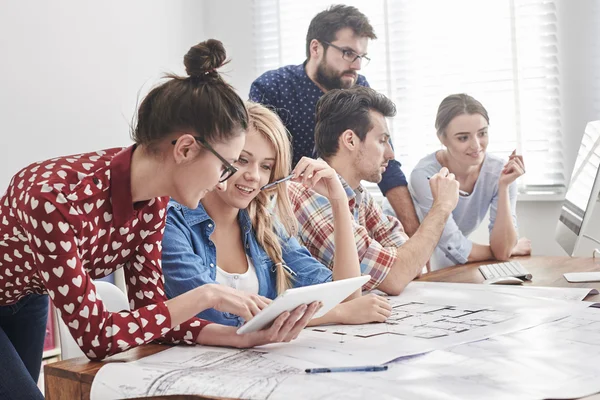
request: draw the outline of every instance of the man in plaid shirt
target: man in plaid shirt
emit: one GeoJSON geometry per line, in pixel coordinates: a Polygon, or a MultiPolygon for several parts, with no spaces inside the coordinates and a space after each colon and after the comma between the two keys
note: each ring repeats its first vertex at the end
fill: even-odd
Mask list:
{"type": "MultiPolygon", "coordinates": [[[[384,215],[380,207],[361,185],[361,180],[377,183],[394,155],[389,142],[390,136],[385,118],[394,116],[396,112],[394,103],[381,94],[367,87],[354,86],[348,89],[336,89],[328,92],[318,101],[316,111],[315,148],[320,157],[337,171],[348,196],[349,206],[354,218],[354,232],[362,273],[371,275],[371,280],[362,288],[368,290],[377,288],[391,295],[398,295],[411,280],[418,276],[434,251],[449,216],[457,204],[459,184],[447,168],[443,168],[429,180],[434,200],[432,208],[414,235],[409,239],[397,218],[384,215]]],[[[299,183],[289,183],[288,190],[300,228],[299,238],[315,258],[325,265],[332,267],[335,252],[334,241],[333,211],[327,199],[299,183]]]]}

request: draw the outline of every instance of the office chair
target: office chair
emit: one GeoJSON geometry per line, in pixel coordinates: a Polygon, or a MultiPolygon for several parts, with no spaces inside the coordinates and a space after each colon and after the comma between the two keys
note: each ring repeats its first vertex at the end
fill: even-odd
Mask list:
{"type": "MultiPolygon", "coordinates": [[[[93,281],[98,295],[99,295],[108,311],[115,312],[123,310],[129,310],[129,306],[126,295],[114,285],[108,282],[100,281],[93,281]]],[[[59,331],[61,350],[61,359],[64,360],[72,358],[85,356],[70,333],[68,328],[61,318],[58,318],[59,331]]]]}

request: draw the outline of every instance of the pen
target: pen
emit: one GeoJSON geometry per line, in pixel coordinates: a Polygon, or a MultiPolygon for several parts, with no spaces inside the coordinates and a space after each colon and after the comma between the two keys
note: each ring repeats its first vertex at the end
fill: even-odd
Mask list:
{"type": "MultiPolygon", "coordinates": [[[[470,193],[467,192],[462,190],[459,190],[459,195],[464,197],[469,196],[470,196],[470,193]]],[[[428,180],[431,179],[431,176],[428,176],[427,178],[428,180]]]]}
{"type": "Polygon", "coordinates": [[[388,365],[375,365],[371,366],[366,366],[344,367],[340,367],[318,368],[311,368],[305,369],[305,373],[317,373],[340,372],[366,372],[385,371],[388,369],[388,365]]]}
{"type": "Polygon", "coordinates": [[[272,187],[280,183],[284,182],[293,178],[294,176],[294,174],[292,174],[288,176],[281,179],[277,180],[262,187],[260,190],[264,190],[272,187]]]}

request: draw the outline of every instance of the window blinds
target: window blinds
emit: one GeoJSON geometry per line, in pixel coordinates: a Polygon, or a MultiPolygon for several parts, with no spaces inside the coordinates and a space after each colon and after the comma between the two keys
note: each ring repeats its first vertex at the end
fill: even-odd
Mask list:
{"type": "MultiPolygon", "coordinates": [[[[527,172],[520,182],[521,190],[560,190],[565,184],[562,146],[560,93],[556,5],[554,0],[500,0],[488,1],[466,0],[348,0],[343,3],[355,6],[369,18],[379,38],[369,44],[370,65],[361,71],[372,87],[390,97],[397,106],[398,115],[389,122],[397,159],[402,162],[404,171],[407,175],[422,157],[441,148],[434,126],[437,107],[446,94],[465,92],[480,100],[487,109],[490,117],[490,143],[487,151],[506,157],[515,149],[524,156],[527,172]]],[[[331,1],[254,0],[254,39],[256,47],[255,71],[257,76],[267,70],[290,64],[301,64],[305,58],[305,37],[311,18],[331,5],[331,1]]]]}

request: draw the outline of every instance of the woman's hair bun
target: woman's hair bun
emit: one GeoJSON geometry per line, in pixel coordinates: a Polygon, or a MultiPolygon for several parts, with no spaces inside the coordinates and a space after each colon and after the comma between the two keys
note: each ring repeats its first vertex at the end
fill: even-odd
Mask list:
{"type": "Polygon", "coordinates": [[[226,51],[221,41],[214,39],[209,39],[190,48],[188,52],[184,57],[184,63],[187,74],[191,77],[202,77],[209,74],[216,73],[216,70],[227,63],[226,58],[226,51]]]}

